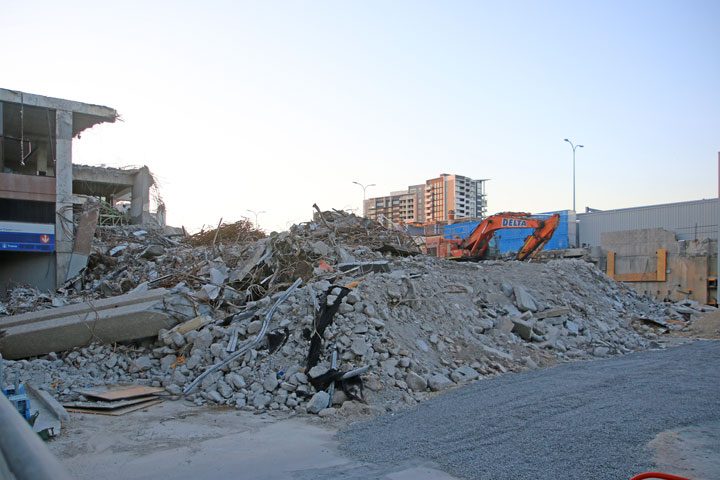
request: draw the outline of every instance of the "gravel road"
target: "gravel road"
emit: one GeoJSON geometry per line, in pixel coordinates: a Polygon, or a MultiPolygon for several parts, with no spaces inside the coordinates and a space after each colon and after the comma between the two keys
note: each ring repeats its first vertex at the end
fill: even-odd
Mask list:
{"type": "Polygon", "coordinates": [[[658,433],[671,429],[711,424],[720,418],[720,341],[699,341],[666,349],[635,353],[605,360],[564,364],[552,369],[525,372],[477,382],[439,396],[408,411],[379,417],[365,423],[353,425],[339,435],[342,451],[362,461],[393,464],[412,459],[435,462],[453,476],[470,479],[629,479],[635,474],[653,469],[652,452],[647,445],[658,433]]]}

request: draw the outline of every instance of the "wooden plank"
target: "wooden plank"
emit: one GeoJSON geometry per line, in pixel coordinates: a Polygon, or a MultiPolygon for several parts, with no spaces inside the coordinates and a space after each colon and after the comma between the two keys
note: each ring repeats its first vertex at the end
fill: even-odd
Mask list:
{"type": "Polygon", "coordinates": [[[116,401],[99,401],[95,402],[91,401],[80,401],[63,403],[63,407],[70,408],[95,409],[98,410],[111,410],[141,403],[156,399],[156,397],[148,396],[131,399],[128,399],[116,401]]]}
{"type": "Polygon", "coordinates": [[[667,258],[667,251],[664,249],[659,249],[656,251],[657,259],[657,268],[654,272],[638,273],[616,274],[615,271],[615,252],[607,252],[607,275],[616,280],[622,282],[666,282],[667,258]]]}
{"type": "Polygon", "coordinates": [[[661,282],[666,281],[667,261],[667,251],[664,249],[657,249],[657,262],[656,281],[661,282]]]}
{"type": "Polygon", "coordinates": [[[623,282],[653,282],[657,281],[657,272],[653,272],[649,273],[640,273],[620,274],[616,274],[614,278],[618,281],[623,282]]]}
{"type": "Polygon", "coordinates": [[[611,278],[615,278],[615,252],[608,252],[607,255],[607,269],[606,274],[611,278]]]}
{"type": "Polygon", "coordinates": [[[86,397],[97,398],[108,401],[127,399],[145,396],[163,392],[163,388],[152,387],[136,385],[108,385],[104,386],[98,386],[76,391],[86,397]]]}
{"type": "Polygon", "coordinates": [[[162,399],[149,400],[149,401],[116,409],[110,410],[92,409],[69,407],[66,411],[78,413],[94,414],[115,416],[119,416],[162,403],[162,399]]]}

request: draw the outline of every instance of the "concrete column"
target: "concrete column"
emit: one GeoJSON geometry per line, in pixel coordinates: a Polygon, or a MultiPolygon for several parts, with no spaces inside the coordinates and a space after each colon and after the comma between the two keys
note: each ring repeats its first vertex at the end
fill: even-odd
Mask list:
{"type": "Polygon", "coordinates": [[[66,280],[73,247],[72,185],[72,112],[68,111],[56,110],[56,212],[55,227],[56,271],[56,286],[61,286],[66,280]]]}
{"type": "Polygon", "coordinates": [[[151,222],[150,211],[150,198],[149,191],[154,181],[147,167],[142,167],[135,176],[133,181],[130,218],[131,224],[141,224],[151,222]]]}
{"type": "Polygon", "coordinates": [[[4,138],[1,137],[4,135],[4,131],[3,112],[4,103],[0,101],[0,174],[3,170],[4,166],[4,158],[3,154],[4,138]]]}

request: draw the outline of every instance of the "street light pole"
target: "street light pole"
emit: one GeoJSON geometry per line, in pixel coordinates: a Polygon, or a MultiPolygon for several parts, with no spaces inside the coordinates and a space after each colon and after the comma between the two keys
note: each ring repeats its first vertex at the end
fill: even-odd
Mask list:
{"type": "Polygon", "coordinates": [[[584,145],[575,145],[567,138],[563,140],[571,145],[573,153],[573,211],[577,211],[575,209],[576,204],[575,179],[576,176],[575,171],[575,162],[576,148],[584,148],[584,145]]]}
{"type": "Polygon", "coordinates": [[[258,228],[258,216],[263,213],[267,213],[266,211],[262,211],[256,212],[252,210],[248,209],[246,211],[254,214],[255,216],[255,226],[257,230],[258,228]]]}
{"type": "Polygon", "coordinates": [[[373,184],[364,185],[356,181],[351,182],[358,185],[363,189],[363,215],[365,215],[365,210],[364,206],[366,198],[366,188],[377,185],[373,184]]]}

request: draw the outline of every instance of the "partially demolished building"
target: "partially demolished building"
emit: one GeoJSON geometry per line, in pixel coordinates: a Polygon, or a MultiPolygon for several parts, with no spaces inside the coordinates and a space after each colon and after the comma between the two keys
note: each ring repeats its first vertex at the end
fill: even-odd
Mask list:
{"type": "Polygon", "coordinates": [[[80,253],[76,250],[73,194],[80,194],[106,198],[112,201],[123,198],[132,198],[130,217],[134,224],[149,221],[149,188],[154,182],[147,167],[134,170],[122,170],[72,165],[72,141],[85,130],[101,123],[113,123],[119,115],[112,108],[0,88],[0,294],[12,283],[25,283],[44,290],[53,289],[61,285],[71,276],[78,263],[73,257],[80,253]]]}

